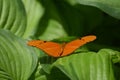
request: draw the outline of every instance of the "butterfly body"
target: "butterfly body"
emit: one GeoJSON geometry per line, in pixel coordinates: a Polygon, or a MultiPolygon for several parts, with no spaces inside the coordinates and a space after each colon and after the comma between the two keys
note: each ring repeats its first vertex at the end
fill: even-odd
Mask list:
{"type": "Polygon", "coordinates": [[[96,36],[92,35],[88,36],[86,36],[82,38],[74,40],[68,43],[65,43],[61,44],[49,41],[35,40],[29,41],[28,44],[29,46],[33,46],[38,48],[42,50],[49,55],[54,57],[58,57],[65,56],[70,54],[81,46],[96,39],[96,36]]]}

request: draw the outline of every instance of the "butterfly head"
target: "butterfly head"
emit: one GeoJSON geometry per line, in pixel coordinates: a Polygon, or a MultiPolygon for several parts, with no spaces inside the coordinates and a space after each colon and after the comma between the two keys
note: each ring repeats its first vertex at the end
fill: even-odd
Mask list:
{"type": "Polygon", "coordinates": [[[36,46],[46,42],[39,40],[31,40],[33,41],[28,41],[27,45],[28,44],[30,46],[36,46]]]}

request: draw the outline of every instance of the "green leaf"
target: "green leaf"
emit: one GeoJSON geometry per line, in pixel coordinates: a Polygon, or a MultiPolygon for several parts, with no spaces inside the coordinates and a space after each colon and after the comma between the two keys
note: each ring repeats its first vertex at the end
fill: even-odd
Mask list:
{"type": "Polygon", "coordinates": [[[115,80],[114,78],[112,66],[111,58],[110,54],[109,54],[105,52],[97,52],[99,53],[91,52],[85,52],[87,53],[82,53],[70,55],[71,56],[61,58],[57,60],[57,61],[53,64],[57,67],[63,72],[72,80],[115,80]]]}
{"type": "Polygon", "coordinates": [[[53,1],[52,0],[48,0],[47,2],[43,0],[39,2],[44,6],[45,10],[45,12],[42,18],[39,23],[39,27],[37,29],[36,35],[35,36],[40,38],[38,39],[50,40],[62,37],[67,36],[67,34],[63,26],[63,24],[60,14],[59,16],[59,12],[58,12],[56,7],[53,1]]]}
{"type": "Polygon", "coordinates": [[[87,5],[94,6],[101,9],[102,10],[112,16],[116,18],[120,19],[120,14],[119,16],[120,12],[120,1],[118,0],[108,0],[110,1],[106,0],[77,0],[71,1],[73,0],[66,0],[73,5],[78,4],[78,3],[81,4],[87,5]]]}
{"type": "MultiPolygon", "coordinates": [[[[54,20],[49,20],[49,21],[48,25],[50,26],[46,27],[46,29],[43,34],[40,35],[39,38],[45,40],[50,40],[62,37],[67,36],[67,35],[64,30],[61,24],[58,22],[54,20]]],[[[41,30],[42,30],[42,29],[41,28],[41,30]]]]}
{"type": "Polygon", "coordinates": [[[39,23],[42,17],[44,12],[44,8],[41,3],[37,0],[22,0],[24,4],[26,10],[27,16],[27,27],[25,31],[24,38],[28,38],[32,36],[34,36],[35,33],[37,29],[39,23]]]}
{"type": "Polygon", "coordinates": [[[75,5],[74,6],[69,4],[69,3],[62,0],[59,0],[55,1],[56,6],[59,12],[61,18],[64,23],[64,25],[63,23],[64,28],[69,35],[72,36],[83,36],[83,34],[91,33],[91,31],[101,23],[103,17],[102,16],[103,12],[98,9],[94,7],[86,6],[77,4],[75,5]]]}
{"type": "Polygon", "coordinates": [[[120,63],[120,52],[110,49],[102,49],[98,52],[101,53],[103,53],[110,54],[112,62],[115,63],[120,63]]]}
{"type": "Polygon", "coordinates": [[[22,38],[17,37],[8,31],[0,30],[0,78],[4,78],[2,80],[6,79],[7,80],[27,80],[31,75],[35,69],[37,64],[37,60],[38,58],[36,54],[35,55],[35,50],[28,46],[27,45],[25,41],[26,40],[20,39],[22,38]]]}
{"type": "Polygon", "coordinates": [[[58,12],[63,24],[62,24],[64,28],[68,35],[73,36],[82,36],[84,28],[84,17],[81,12],[82,11],[80,11],[74,7],[70,5],[67,3],[66,3],[62,0],[58,0],[54,2],[54,3],[56,7],[58,12]]]}
{"type": "Polygon", "coordinates": [[[67,76],[61,71],[57,68],[55,67],[53,67],[50,74],[47,75],[48,80],[59,80],[63,79],[64,80],[71,80],[67,77],[69,76],[67,76]]]}
{"type": "Polygon", "coordinates": [[[5,29],[9,30],[15,34],[19,36],[22,36],[24,33],[26,26],[26,15],[24,7],[21,1],[22,0],[0,0],[0,29],[3,28],[1,29],[5,29]]]}
{"type": "Polygon", "coordinates": [[[59,0],[55,1],[49,0],[47,2],[45,1],[41,1],[41,5],[42,3],[45,9],[45,12],[39,24],[40,24],[36,34],[36,37],[39,37],[39,39],[48,40],[52,40],[58,38],[65,37],[69,35],[70,36],[79,36],[79,37],[89,33],[90,34],[93,29],[101,23],[102,19],[102,13],[103,15],[102,11],[101,11],[96,8],[87,6],[88,7],[81,5],[77,7],[71,5],[66,2],[59,0]],[[89,13],[94,13],[93,15],[89,15],[89,13]],[[88,31],[87,29],[88,27],[88,31]]]}
{"type": "Polygon", "coordinates": [[[31,80],[47,80],[47,78],[44,71],[43,72],[42,67],[40,63],[39,63],[37,68],[35,72],[33,73],[35,74],[31,74],[33,75],[28,79],[31,80]]]}

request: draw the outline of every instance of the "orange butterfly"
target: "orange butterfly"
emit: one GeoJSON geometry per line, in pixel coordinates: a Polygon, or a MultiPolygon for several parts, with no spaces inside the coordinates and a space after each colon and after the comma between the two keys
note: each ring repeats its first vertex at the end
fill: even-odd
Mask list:
{"type": "Polygon", "coordinates": [[[68,43],[62,44],[57,43],[48,41],[36,40],[29,41],[28,44],[29,46],[33,46],[38,48],[42,50],[49,55],[53,57],[58,57],[65,56],[70,54],[75,50],[81,46],[87,43],[88,42],[90,42],[96,39],[96,36],[92,35],[88,35],[90,36],[86,36],[79,39],[74,40],[68,43]]]}

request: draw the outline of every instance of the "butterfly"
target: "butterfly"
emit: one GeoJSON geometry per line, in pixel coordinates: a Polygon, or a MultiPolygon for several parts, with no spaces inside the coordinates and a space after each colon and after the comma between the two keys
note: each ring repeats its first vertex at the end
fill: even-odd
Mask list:
{"type": "Polygon", "coordinates": [[[85,36],[79,39],[74,40],[70,42],[61,44],[54,42],[50,41],[36,40],[27,41],[29,42],[27,43],[29,46],[33,46],[40,49],[46,53],[47,54],[53,57],[59,57],[66,56],[70,54],[80,47],[87,43],[95,40],[96,38],[96,36],[92,35],[87,35],[89,36],[85,36]]]}

